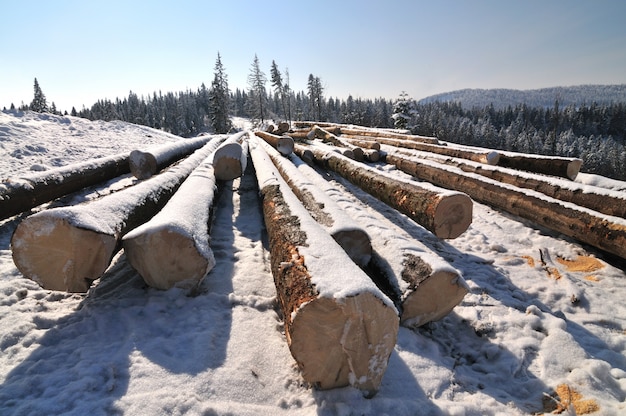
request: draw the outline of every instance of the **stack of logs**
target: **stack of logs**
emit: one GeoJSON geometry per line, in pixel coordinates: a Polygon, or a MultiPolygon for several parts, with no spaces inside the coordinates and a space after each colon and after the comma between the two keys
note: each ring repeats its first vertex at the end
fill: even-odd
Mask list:
{"type": "Polygon", "coordinates": [[[519,216],[626,259],[626,195],[579,187],[574,181],[582,162],[578,159],[536,156],[449,145],[434,138],[352,126],[301,122],[292,129],[285,122],[266,131],[244,132],[228,136],[208,136],[74,165],[6,182],[0,189],[0,218],[7,218],[67,194],[131,172],[138,180],[134,185],[90,202],[73,206],[44,209],[22,219],[10,241],[14,262],[22,274],[48,289],[83,293],[104,273],[116,252],[123,248],[128,260],[149,286],[160,289],[197,286],[216,264],[209,245],[210,217],[217,184],[242,176],[249,156],[254,165],[268,234],[271,266],[290,350],[306,381],[321,389],[352,385],[369,397],[377,391],[396,340],[399,324],[414,327],[442,318],[460,303],[469,289],[460,272],[427,246],[390,225],[381,231],[379,218],[368,216],[319,173],[320,169],[333,172],[408,217],[438,238],[453,239],[464,233],[472,223],[473,199],[519,216]],[[408,182],[374,167],[384,161],[420,180],[408,182]],[[386,257],[380,254],[390,248],[395,255],[386,257]]]}

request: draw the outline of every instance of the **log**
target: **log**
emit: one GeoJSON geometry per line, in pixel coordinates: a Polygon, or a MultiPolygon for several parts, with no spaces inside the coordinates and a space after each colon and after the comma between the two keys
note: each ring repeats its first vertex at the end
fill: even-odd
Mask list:
{"type": "Polygon", "coordinates": [[[440,238],[454,239],[467,230],[472,220],[472,200],[464,193],[446,191],[428,184],[412,182],[401,180],[360,163],[330,152],[311,147],[315,161],[323,166],[332,170],[373,196],[408,216],[422,226],[440,238]]]}
{"type": "Polygon", "coordinates": [[[280,135],[279,136],[284,134],[289,131],[290,127],[289,123],[284,121],[279,123],[276,130],[276,134],[280,135]]]}
{"type": "Polygon", "coordinates": [[[553,156],[545,156],[507,152],[501,152],[498,164],[500,166],[509,168],[565,178],[574,180],[578,174],[583,163],[582,159],[553,156]]]}
{"type": "MultiPolygon", "coordinates": [[[[370,234],[373,251],[369,268],[381,275],[379,280],[384,280],[378,287],[389,288],[385,293],[393,300],[400,313],[401,324],[410,327],[417,327],[442,318],[460,303],[469,290],[460,272],[422,242],[427,240],[427,236],[412,237],[402,228],[396,225],[384,215],[366,207],[374,207],[376,201],[359,203],[348,197],[352,193],[362,191],[353,189],[346,191],[344,187],[339,187],[321,177],[316,171],[304,164],[299,164],[298,168],[313,184],[319,188],[370,234]]],[[[364,194],[357,199],[374,198],[364,194]]]]}
{"type": "Polygon", "coordinates": [[[11,239],[12,254],[15,265],[25,277],[35,281],[46,289],[73,292],[86,292],[93,281],[102,275],[121,246],[121,239],[124,234],[145,222],[159,211],[193,169],[214,151],[220,141],[212,141],[180,163],[162,173],[136,185],[87,203],[67,207],[55,208],[33,214],[22,221],[17,227],[11,239]]]}
{"type": "Polygon", "coordinates": [[[241,132],[230,136],[216,149],[212,156],[212,166],[213,164],[216,179],[223,181],[231,180],[240,177],[245,170],[247,162],[248,154],[247,132],[241,132]]]}
{"type": "Polygon", "coordinates": [[[294,147],[294,141],[292,137],[286,136],[280,136],[260,131],[256,131],[255,134],[264,140],[278,150],[281,154],[286,155],[293,153],[294,147]]]}
{"type": "Polygon", "coordinates": [[[285,325],[285,333],[291,354],[300,368],[304,380],[320,390],[353,385],[370,398],[377,392],[396,341],[399,322],[397,311],[393,304],[356,265],[328,234],[313,220],[288,187],[260,147],[256,146],[250,149],[262,198],[264,220],[268,232],[271,264],[278,299],[285,325]]]}
{"type": "Polygon", "coordinates": [[[175,287],[190,288],[197,287],[215,265],[215,259],[209,245],[209,233],[210,215],[215,194],[216,182],[212,160],[208,156],[185,180],[176,192],[161,210],[147,222],[127,233],[121,240],[128,261],[150,287],[165,290],[175,287]]]}
{"type": "MultiPolygon", "coordinates": [[[[325,142],[333,145],[340,148],[345,148],[349,149],[352,153],[352,158],[358,161],[363,161],[365,158],[363,150],[360,147],[353,145],[342,139],[341,139],[334,134],[316,125],[311,129],[310,138],[313,137],[320,139],[325,142]]],[[[346,156],[351,157],[344,153],[343,153],[346,156]]]]}
{"type": "Polygon", "coordinates": [[[464,148],[458,148],[447,146],[424,143],[420,143],[406,140],[402,140],[381,138],[372,139],[379,143],[396,147],[404,148],[433,153],[452,157],[465,159],[489,165],[497,165],[501,155],[495,151],[481,151],[471,150],[464,148]]]}
{"type": "Polygon", "coordinates": [[[369,149],[380,150],[381,148],[380,143],[377,142],[371,139],[365,139],[351,138],[354,137],[358,137],[356,136],[343,136],[342,134],[342,138],[343,138],[348,142],[359,147],[369,149]]]}
{"type": "MultiPolygon", "coordinates": [[[[426,158],[444,164],[457,167],[465,172],[475,173],[494,180],[521,188],[529,189],[539,192],[556,199],[591,209],[606,215],[615,216],[626,218],[626,193],[622,192],[609,191],[600,187],[581,184],[557,177],[552,177],[500,167],[483,165],[450,158],[440,157],[436,158],[428,157],[426,158]]],[[[421,153],[414,155],[421,158],[421,153]]],[[[405,154],[399,150],[398,155],[405,154]]]]}
{"type": "Polygon", "coordinates": [[[113,156],[95,159],[28,175],[10,179],[0,185],[0,220],[13,216],[60,197],[120,176],[129,173],[128,153],[113,156]]]}
{"type": "Polygon", "coordinates": [[[301,145],[299,144],[295,144],[294,148],[294,152],[298,157],[304,161],[309,164],[312,164],[314,161],[314,157],[312,151],[306,146],[301,145]]]}
{"type": "Polygon", "coordinates": [[[137,149],[130,152],[129,161],[130,172],[137,178],[142,180],[148,178],[175,162],[189,155],[206,144],[214,136],[203,136],[193,139],[185,139],[152,147],[146,150],[141,150],[137,149]]]}
{"type": "Polygon", "coordinates": [[[397,133],[386,131],[379,129],[358,129],[346,127],[341,127],[341,135],[354,135],[370,137],[395,139],[432,144],[439,144],[439,140],[437,138],[417,135],[397,133]]]}
{"type": "Polygon", "coordinates": [[[363,268],[369,263],[372,253],[370,238],[366,231],[354,221],[325,193],[311,182],[300,170],[312,169],[297,156],[292,155],[288,158],[281,157],[275,149],[264,142],[258,143],[264,149],[285,181],[309,213],[318,223],[324,227],[333,238],[356,264],[363,268]]]}
{"type": "Polygon", "coordinates": [[[475,200],[529,220],[539,225],[574,238],[580,241],[626,259],[626,221],[621,218],[603,215],[567,202],[560,201],[537,192],[508,185],[474,174],[464,172],[460,169],[452,167],[443,167],[435,162],[410,160],[393,154],[388,154],[385,161],[394,165],[399,169],[416,177],[449,189],[461,189],[475,200]]]}

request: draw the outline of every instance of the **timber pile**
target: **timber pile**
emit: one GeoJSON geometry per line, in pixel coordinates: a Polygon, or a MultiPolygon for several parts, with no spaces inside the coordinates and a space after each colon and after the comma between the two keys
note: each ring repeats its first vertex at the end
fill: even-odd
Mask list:
{"type": "Polygon", "coordinates": [[[243,175],[249,155],[256,173],[269,241],[271,268],[290,350],[306,381],[321,389],[352,385],[371,397],[378,389],[395,343],[399,323],[413,328],[445,317],[470,291],[461,273],[434,251],[377,211],[365,209],[368,197],[378,199],[423,227],[423,232],[444,239],[456,238],[467,230],[472,220],[472,198],[626,259],[626,192],[606,191],[588,185],[583,187],[572,182],[582,164],[578,159],[525,155],[439,143],[437,139],[394,132],[333,124],[298,122],[294,131],[284,124],[271,132],[240,133],[227,137],[203,137],[195,145],[205,142],[192,155],[180,156],[180,144],[129,156],[119,155],[21,179],[27,195],[0,193],[0,214],[11,216],[70,192],[127,172],[129,164],[152,167],[137,177],[148,178],[175,160],[183,160],[158,175],[103,198],[79,205],[43,210],[22,220],[11,239],[14,262],[22,274],[48,289],[83,293],[106,270],[114,254],[123,246],[128,261],[151,287],[197,286],[216,263],[209,246],[209,225],[216,185],[243,175]],[[419,179],[411,182],[353,158],[357,149],[366,154],[381,151],[384,162],[419,179]],[[142,154],[150,153],[153,162],[137,162],[142,154]],[[352,158],[339,154],[338,148],[350,151],[352,158]],[[337,188],[328,176],[345,185],[337,188]],[[345,188],[355,195],[346,197],[345,188]]]}

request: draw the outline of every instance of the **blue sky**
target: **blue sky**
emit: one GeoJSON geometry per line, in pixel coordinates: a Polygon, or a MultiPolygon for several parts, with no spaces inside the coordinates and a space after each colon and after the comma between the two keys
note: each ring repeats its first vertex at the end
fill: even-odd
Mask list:
{"type": "Polygon", "coordinates": [[[269,79],[271,63],[274,59],[283,73],[288,68],[292,89],[305,90],[309,73],[321,78],[327,97],[396,98],[403,89],[416,99],[461,88],[502,88],[531,89],[563,85],[626,83],[626,0],[465,0],[307,1],[181,0],[175,1],[86,0],[0,0],[3,19],[0,28],[0,108],[32,101],[33,81],[36,76],[49,102],[54,101],[59,110],[88,107],[100,98],[126,97],[131,90],[139,95],[193,89],[211,82],[218,51],[226,70],[230,89],[247,89],[247,78],[255,53],[269,79]]]}

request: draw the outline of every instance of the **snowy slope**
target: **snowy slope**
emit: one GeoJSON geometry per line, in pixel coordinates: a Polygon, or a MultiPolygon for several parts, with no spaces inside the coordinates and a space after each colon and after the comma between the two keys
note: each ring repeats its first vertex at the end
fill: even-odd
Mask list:
{"type": "MultiPolygon", "coordinates": [[[[566,238],[480,204],[475,204],[473,224],[459,239],[440,241],[408,219],[341,179],[329,178],[364,215],[381,217],[380,227],[401,227],[405,233],[433,249],[462,273],[472,291],[445,319],[416,330],[401,328],[379,392],[372,400],[351,388],[319,392],[304,385],[288,349],[276,305],[254,173],[250,166],[245,176],[222,186],[217,202],[211,242],[217,265],[193,294],[177,288],[164,291],[148,288],[119,252],[106,274],[85,295],[47,291],[21,276],[12,261],[9,241],[22,215],[0,222],[0,415],[70,414],[82,415],[227,414],[245,415],[274,414],[507,415],[554,411],[557,402],[572,398],[569,415],[598,408],[597,415],[626,414],[626,277],[618,262],[566,238]],[[558,389],[560,400],[550,398],[558,389]],[[541,258],[552,262],[544,267],[541,258]]],[[[120,122],[105,123],[52,115],[0,113],[0,175],[2,179],[21,173],[131,150],[136,145],[161,143],[177,139],[165,133],[120,122]]],[[[91,199],[134,181],[126,177],[57,201],[59,205],[91,199]]],[[[412,180],[391,167],[380,165],[379,169],[412,180]]]]}

